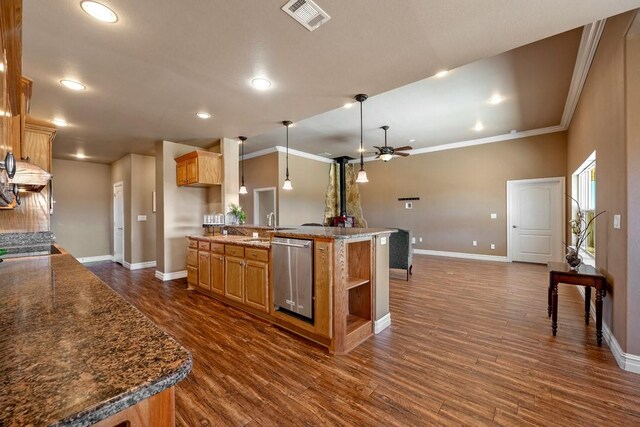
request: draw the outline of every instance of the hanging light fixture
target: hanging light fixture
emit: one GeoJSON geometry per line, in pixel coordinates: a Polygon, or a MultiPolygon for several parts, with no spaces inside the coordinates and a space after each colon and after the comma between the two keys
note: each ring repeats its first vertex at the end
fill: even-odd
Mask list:
{"type": "Polygon", "coordinates": [[[241,168],[241,185],[239,189],[239,194],[247,194],[247,189],[244,182],[244,144],[248,137],[242,136],[237,137],[239,138],[241,146],[241,155],[242,159],[241,168]]]}
{"type": "Polygon", "coordinates": [[[364,169],[363,152],[364,152],[363,143],[363,122],[362,103],[369,97],[365,94],[359,94],[355,96],[355,100],[360,103],[360,120],[361,130],[360,135],[361,133],[360,144],[360,169],[357,177],[356,182],[360,183],[364,183],[368,182],[368,178],[364,169]]]}
{"type": "Polygon", "coordinates": [[[292,184],[289,178],[288,160],[289,140],[289,128],[292,124],[292,122],[290,121],[283,121],[282,123],[286,128],[286,178],[283,184],[282,190],[291,190],[293,189],[292,184]]]}
{"type": "Polygon", "coordinates": [[[379,158],[385,162],[386,162],[392,159],[393,155],[392,156],[392,152],[393,151],[389,152],[387,142],[387,131],[390,127],[385,125],[385,126],[380,127],[384,130],[385,138],[385,144],[384,148],[379,156],[379,158]]]}

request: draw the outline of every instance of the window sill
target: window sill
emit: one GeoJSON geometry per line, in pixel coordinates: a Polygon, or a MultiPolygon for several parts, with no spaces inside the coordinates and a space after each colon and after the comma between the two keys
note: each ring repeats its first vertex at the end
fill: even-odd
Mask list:
{"type": "Polygon", "coordinates": [[[587,265],[589,265],[595,268],[596,266],[596,261],[594,256],[587,252],[582,249],[581,249],[579,253],[582,258],[583,263],[587,265]]]}

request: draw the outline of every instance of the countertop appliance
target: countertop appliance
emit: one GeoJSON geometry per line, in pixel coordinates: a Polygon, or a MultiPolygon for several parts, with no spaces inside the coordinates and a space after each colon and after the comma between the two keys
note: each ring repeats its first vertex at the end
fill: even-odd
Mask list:
{"type": "Polygon", "coordinates": [[[273,263],[274,293],[274,305],[277,310],[289,313],[308,321],[313,322],[313,299],[314,295],[313,270],[313,240],[308,240],[276,237],[271,240],[273,263]]]}

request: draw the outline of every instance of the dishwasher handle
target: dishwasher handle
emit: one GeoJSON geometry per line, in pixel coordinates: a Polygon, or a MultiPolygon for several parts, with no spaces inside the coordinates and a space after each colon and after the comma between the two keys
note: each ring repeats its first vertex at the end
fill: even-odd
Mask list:
{"type": "Polygon", "coordinates": [[[302,244],[296,244],[281,242],[275,241],[271,241],[271,245],[284,246],[288,247],[301,248],[307,248],[310,246],[311,242],[309,242],[302,244]]]}

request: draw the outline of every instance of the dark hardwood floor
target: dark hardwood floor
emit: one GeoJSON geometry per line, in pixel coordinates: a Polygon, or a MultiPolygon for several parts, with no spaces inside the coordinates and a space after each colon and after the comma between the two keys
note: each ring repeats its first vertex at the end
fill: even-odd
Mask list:
{"type": "Polygon", "coordinates": [[[191,375],[176,387],[177,424],[186,426],[249,425],[503,425],[640,425],[640,376],[620,370],[607,346],[596,347],[594,324],[584,325],[583,304],[575,286],[559,286],[559,335],[553,338],[547,313],[547,273],[546,266],[482,262],[415,256],[412,278],[406,283],[403,271],[391,272],[391,327],[373,337],[346,356],[330,356],[323,348],[197,293],[186,290],[186,280],[162,282],[155,278],[153,269],[129,271],[113,263],[87,265],[98,276],[192,352],[194,365],[191,375]]]}

